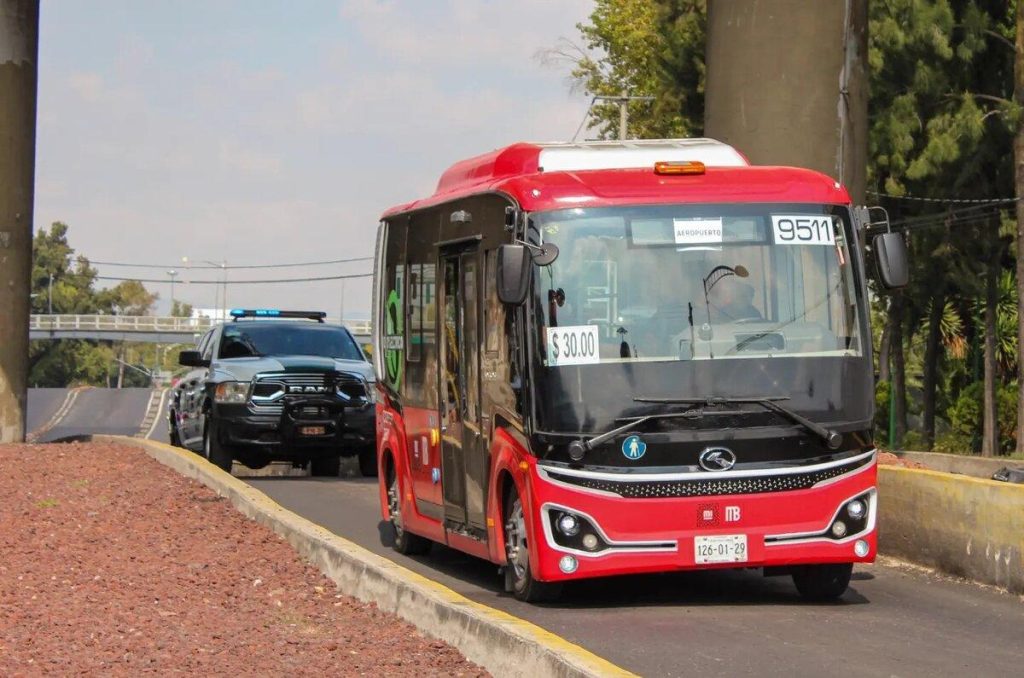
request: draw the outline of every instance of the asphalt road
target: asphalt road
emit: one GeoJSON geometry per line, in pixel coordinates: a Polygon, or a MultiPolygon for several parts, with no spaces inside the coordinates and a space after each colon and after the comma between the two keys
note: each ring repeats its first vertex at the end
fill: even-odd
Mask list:
{"type": "Polygon", "coordinates": [[[67,396],[69,390],[65,388],[33,388],[28,390],[26,420],[26,431],[31,432],[35,431],[44,425],[55,415],[67,396]]]}
{"type": "Polygon", "coordinates": [[[629,670],[645,676],[823,676],[982,676],[1021,675],[1024,670],[1024,604],[1016,597],[890,564],[859,567],[849,590],[840,603],[818,605],[801,602],[789,578],[765,578],[752,571],[726,571],[614,578],[574,584],[559,605],[535,606],[520,603],[502,591],[502,581],[494,565],[436,545],[429,556],[410,558],[390,549],[390,529],[380,521],[375,479],[247,478],[248,482],[282,505],[375,552],[442,583],[472,599],[533,622],[629,670]]]}
{"type": "MultiPolygon", "coordinates": [[[[133,435],[138,433],[144,419],[152,390],[145,388],[107,389],[97,388],[80,390],[65,413],[39,436],[39,442],[50,442],[77,436],[96,434],[133,435]]],[[[31,434],[48,424],[64,403],[68,389],[30,389],[28,394],[27,429],[31,434]]],[[[166,440],[166,427],[160,423],[154,430],[152,438],[166,440]]]]}

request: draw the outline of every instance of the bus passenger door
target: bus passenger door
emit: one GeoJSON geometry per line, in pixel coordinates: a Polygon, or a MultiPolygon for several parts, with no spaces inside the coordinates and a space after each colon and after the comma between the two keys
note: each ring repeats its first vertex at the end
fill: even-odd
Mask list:
{"type": "Polygon", "coordinates": [[[479,323],[480,281],[477,246],[472,246],[442,251],[442,281],[439,303],[440,316],[438,344],[440,349],[439,400],[441,423],[441,474],[446,528],[463,533],[486,535],[483,490],[486,478],[481,478],[479,458],[484,454],[480,425],[480,389],[479,385],[480,333],[479,323]]]}

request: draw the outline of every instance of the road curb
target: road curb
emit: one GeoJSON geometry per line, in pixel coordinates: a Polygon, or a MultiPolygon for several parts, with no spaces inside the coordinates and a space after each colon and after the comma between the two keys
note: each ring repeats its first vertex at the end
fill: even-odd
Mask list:
{"type": "Polygon", "coordinates": [[[566,677],[635,675],[560,637],[520,618],[473,601],[442,585],[375,554],[280,506],[264,494],[192,453],[156,441],[118,436],[93,436],[97,440],[140,448],[157,461],[202,483],[230,501],[244,515],[268,527],[286,539],[298,553],[314,564],[339,586],[341,591],[362,601],[375,603],[382,610],[393,613],[416,626],[426,633],[456,647],[470,660],[479,664],[496,676],[549,676],[566,677]]]}
{"type": "Polygon", "coordinates": [[[878,481],[880,501],[879,544],[880,553],[894,556],[956,576],[1003,588],[1014,594],[1024,594],[1024,486],[930,470],[880,466],[878,481]]]}

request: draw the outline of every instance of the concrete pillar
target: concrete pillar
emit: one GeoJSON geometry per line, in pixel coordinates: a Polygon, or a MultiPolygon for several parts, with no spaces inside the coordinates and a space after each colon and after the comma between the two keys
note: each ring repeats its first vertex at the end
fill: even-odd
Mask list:
{"type": "Polygon", "coordinates": [[[733,145],[755,164],[802,166],[822,172],[846,184],[855,202],[863,205],[866,176],[867,136],[867,0],[709,0],[706,59],[705,135],[733,145]]]}
{"type": "Polygon", "coordinates": [[[32,248],[38,46],[39,0],[0,0],[0,443],[24,441],[25,413],[28,371],[28,323],[30,307],[30,281],[32,248]]]}

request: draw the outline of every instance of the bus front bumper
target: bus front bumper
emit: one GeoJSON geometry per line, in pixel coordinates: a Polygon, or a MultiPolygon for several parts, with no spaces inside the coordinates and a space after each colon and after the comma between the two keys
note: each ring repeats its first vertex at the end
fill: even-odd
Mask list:
{"type": "Polygon", "coordinates": [[[863,466],[803,490],[687,497],[620,497],[605,490],[575,487],[560,481],[533,463],[530,475],[534,509],[536,576],[545,582],[612,575],[720,568],[781,568],[798,565],[873,561],[877,551],[877,467],[873,453],[863,466]]]}

